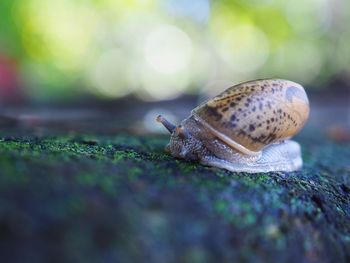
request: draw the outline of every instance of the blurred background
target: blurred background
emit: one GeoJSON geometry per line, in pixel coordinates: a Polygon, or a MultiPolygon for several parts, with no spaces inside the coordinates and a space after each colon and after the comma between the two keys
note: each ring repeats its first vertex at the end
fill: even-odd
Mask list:
{"type": "MultiPolygon", "coordinates": [[[[315,109],[319,103],[324,103],[332,108],[343,105],[337,112],[349,124],[349,117],[350,63],[350,3],[346,0],[297,0],[293,1],[251,0],[123,0],[0,0],[0,102],[6,115],[15,115],[19,105],[49,105],[73,103],[93,105],[97,100],[104,108],[107,104],[119,114],[131,113],[136,110],[146,114],[142,117],[137,117],[147,125],[159,111],[175,119],[175,115],[185,116],[203,98],[215,95],[234,84],[252,79],[276,77],[289,79],[300,83],[306,87],[312,101],[315,96],[315,109]],[[141,105],[152,105],[145,108],[141,105]]],[[[65,115],[49,114],[46,118],[65,116],[80,118],[94,114],[85,111],[76,113],[66,109],[65,115]]],[[[26,109],[24,118],[31,116],[26,109]]]]}

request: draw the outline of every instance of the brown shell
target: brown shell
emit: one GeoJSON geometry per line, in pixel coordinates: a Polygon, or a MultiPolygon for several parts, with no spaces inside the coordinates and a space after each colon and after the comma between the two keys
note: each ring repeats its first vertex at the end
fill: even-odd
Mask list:
{"type": "Polygon", "coordinates": [[[309,104],[307,96],[302,86],[296,83],[287,80],[275,79],[266,79],[264,80],[255,80],[239,84],[229,88],[219,95],[195,108],[192,112],[193,116],[217,133],[218,137],[226,142],[229,141],[233,143],[227,143],[234,147],[235,144],[243,148],[244,152],[258,152],[267,145],[277,141],[289,138],[296,134],[304,126],[309,114],[309,104]]]}

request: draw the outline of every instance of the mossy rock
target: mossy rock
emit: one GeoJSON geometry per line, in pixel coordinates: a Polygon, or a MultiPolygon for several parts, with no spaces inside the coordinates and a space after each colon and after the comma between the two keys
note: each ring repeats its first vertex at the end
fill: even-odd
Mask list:
{"type": "Polygon", "coordinates": [[[305,165],[302,171],[290,173],[263,173],[257,174],[235,173],[174,159],[162,151],[169,137],[119,135],[111,136],[80,135],[62,136],[10,136],[3,134],[0,140],[0,233],[2,262],[257,262],[350,262],[350,144],[336,145],[322,137],[306,136],[299,138],[303,146],[305,165]]]}

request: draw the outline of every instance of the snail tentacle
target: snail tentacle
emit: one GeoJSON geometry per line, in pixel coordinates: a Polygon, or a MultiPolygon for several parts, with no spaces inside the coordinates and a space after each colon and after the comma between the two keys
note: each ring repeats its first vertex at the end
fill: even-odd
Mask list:
{"type": "Polygon", "coordinates": [[[173,133],[176,128],[176,126],[175,125],[171,123],[167,120],[161,115],[158,115],[156,119],[156,121],[161,123],[170,133],[173,133]]]}

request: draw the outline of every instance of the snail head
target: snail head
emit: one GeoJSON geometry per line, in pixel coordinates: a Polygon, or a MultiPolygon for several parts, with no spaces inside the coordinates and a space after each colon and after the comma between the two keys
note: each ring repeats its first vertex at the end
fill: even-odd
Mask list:
{"type": "Polygon", "coordinates": [[[175,157],[182,158],[188,160],[197,160],[198,158],[197,151],[201,145],[200,141],[193,136],[192,135],[185,126],[181,124],[177,126],[171,123],[163,117],[164,116],[159,115],[156,120],[162,124],[171,134],[170,142],[166,149],[169,152],[175,157]]]}

